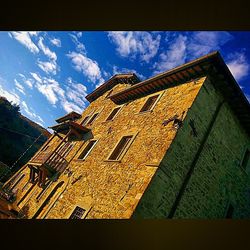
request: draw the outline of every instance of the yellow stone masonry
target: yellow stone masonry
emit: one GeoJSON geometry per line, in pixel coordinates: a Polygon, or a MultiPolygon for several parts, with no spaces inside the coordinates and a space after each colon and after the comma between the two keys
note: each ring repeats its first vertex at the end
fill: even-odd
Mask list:
{"type": "MultiPolygon", "coordinates": [[[[113,109],[118,106],[107,97],[108,91],[91,103],[84,111],[81,118],[76,123],[80,123],[88,115],[100,112],[93,124],[86,126],[92,130],[84,136],[84,140],[76,141],[73,148],[68,155],[66,159],[70,162],[65,172],[44,191],[38,201],[37,196],[44,190],[36,185],[32,188],[33,184],[28,182],[29,178],[29,168],[24,166],[13,178],[25,174],[24,178],[15,187],[17,194],[16,206],[23,212],[25,218],[68,218],[76,206],[83,207],[86,211],[83,218],[130,218],[163,157],[170,146],[178,129],[173,127],[173,122],[168,123],[165,127],[162,123],[176,115],[180,118],[184,119],[187,112],[193,103],[206,77],[189,82],[165,89],[152,95],[161,94],[152,111],[141,113],[139,111],[150,95],[125,103],[112,121],[105,121],[113,109]],[[123,135],[134,135],[134,140],[120,161],[108,161],[107,159],[123,135]],[[93,149],[85,160],[77,160],[90,138],[98,140],[93,149]]],[[[49,144],[52,151],[61,141],[56,135],[49,144]]],[[[120,91],[129,86],[128,84],[118,84],[113,89],[112,94],[120,91]]]]}

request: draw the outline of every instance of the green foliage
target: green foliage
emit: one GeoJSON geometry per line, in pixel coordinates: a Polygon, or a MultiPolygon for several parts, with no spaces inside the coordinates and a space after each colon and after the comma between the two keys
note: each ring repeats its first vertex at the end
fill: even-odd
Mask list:
{"type": "Polygon", "coordinates": [[[40,138],[27,152],[17,163],[10,173],[5,177],[8,178],[15,172],[23,166],[37,151],[41,146],[47,139],[43,130],[41,126],[36,125],[28,119],[20,114],[20,106],[10,103],[5,97],[0,97],[0,161],[4,163],[9,166],[12,166],[20,156],[34,141],[42,132],[43,134],[40,138]]]}

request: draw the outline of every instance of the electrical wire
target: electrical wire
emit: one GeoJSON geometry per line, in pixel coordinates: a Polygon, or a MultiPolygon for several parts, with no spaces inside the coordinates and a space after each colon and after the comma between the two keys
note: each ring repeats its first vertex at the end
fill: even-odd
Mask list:
{"type": "Polygon", "coordinates": [[[12,169],[16,164],[27,152],[38,140],[43,134],[41,133],[33,142],[19,157],[12,165],[12,166],[6,169],[0,177],[0,181],[6,176],[7,172],[11,172],[12,169]]]}
{"type": "Polygon", "coordinates": [[[36,137],[28,135],[28,134],[21,133],[14,130],[9,129],[1,127],[0,128],[1,129],[11,132],[21,135],[26,136],[31,138],[36,139],[36,137]]]}

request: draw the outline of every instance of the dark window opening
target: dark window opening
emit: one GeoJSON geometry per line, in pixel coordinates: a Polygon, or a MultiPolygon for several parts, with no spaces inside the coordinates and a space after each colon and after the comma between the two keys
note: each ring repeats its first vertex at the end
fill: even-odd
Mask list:
{"type": "Polygon", "coordinates": [[[60,181],[48,196],[43,203],[40,208],[39,208],[35,214],[32,218],[33,219],[37,218],[39,215],[49,203],[52,197],[53,197],[60,187],[62,187],[64,183],[64,181],[61,181],[61,183],[60,181]]]}
{"type": "Polygon", "coordinates": [[[82,120],[81,125],[85,125],[86,121],[89,119],[89,116],[87,116],[82,120]]]}
{"type": "Polygon", "coordinates": [[[156,96],[149,97],[145,103],[140,111],[140,112],[144,112],[150,110],[153,106],[159,96],[160,95],[154,95],[156,96]]]}
{"type": "Polygon", "coordinates": [[[48,181],[46,185],[45,184],[45,188],[44,186],[41,191],[36,198],[37,201],[39,201],[43,195],[48,189],[51,185],[52,183],[52,181],[48,181]]]}
{"type": "Polygon", "coordinates": [[[36,180],[38,176],[38,169],[34,168],[35,167],[30,167],[30,176],[29,180],[31,183],[35,183],[36,180]]]}
{"type": "Polygon", "coordinates": [[[120,107],[118,107],[114,109],[110,114],[106,120],[106,121],[111,120],[113,119],[120,109],[120,107]]]}
{"type": "Polygon", "coordinates": [[[232,204],[229,204],[227,211],[226,216],[227,219],[232,218],[234,210],[234,206],[233,208],[232,204]]]}
{"type": "Polygon", "coordinates": [[[76,207],[70,216],[69,220],[70,219],[81,219],[83,216],[86,210],[78,206],[76,206],[76,207]]]}
{"type": "Polygon", "coordinates": [[[110,154],[109,160],[118,160],[124,150],[131,140],[133,136],[124,136],[120,141],[116,147],[111,155],[110,154]]]}
{"type": "Polygon", "coordinates": [[[11,191],[12,190],[16,187],[19,182],[20,184],[20,181],[24,178],[25,174],[22,174],[17,180],[11,187],[11,191]]]}
{"type": "Polygon", "coordinates": [[[249,169],[250,161],[250,150],[248,149],[247,149],[244,155],[242,163],[242,166],[246,171],[248,167],[249,169]]]}
{"type": "Polygon", "coordinates": [[[99,113],[95,113],[88,122],[87,124],[89,124],[93,123],[93,122],[97,117],[99,113]]]}
{"type": "Polygon", "coordinates": [[[50,146],[51,145],[49,145],[45,146],[45,148],[41,151],[45,152],[43,151],[47,151],[50,146]]]}
{"type": "Polygon", "coordinates": [[[91,140],[85,148],[81,154],[78,159],[85,159],[90,152],[93,148],[95,144],[97,141],[95,140],[91,140]]]}
{"type": "Polygon", "coordinates": [[[110,90],[106,96],[107,99],[111,94],[113,91],[114,90],[110,90]]]}

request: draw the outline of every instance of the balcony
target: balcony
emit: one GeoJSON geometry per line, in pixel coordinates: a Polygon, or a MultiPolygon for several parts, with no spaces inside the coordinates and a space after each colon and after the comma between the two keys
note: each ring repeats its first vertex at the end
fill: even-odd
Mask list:
{"type": "Polygon", "coordinates": [[[42,151],[40,152],[36,155],[29,161],[28,165],[30,169],[30,181],[34,184],[37,180],[39,186],[43,186],[44,185],[47,178],[52,180],[52,179],[56,178],[65,170],[68,165],[68,160],[67,162],[66,157],[70,150],[73,146],[73,144],[69,142],[64,142],[63,144],[59,144],[57,148],[51,152],[42,151]]]}

